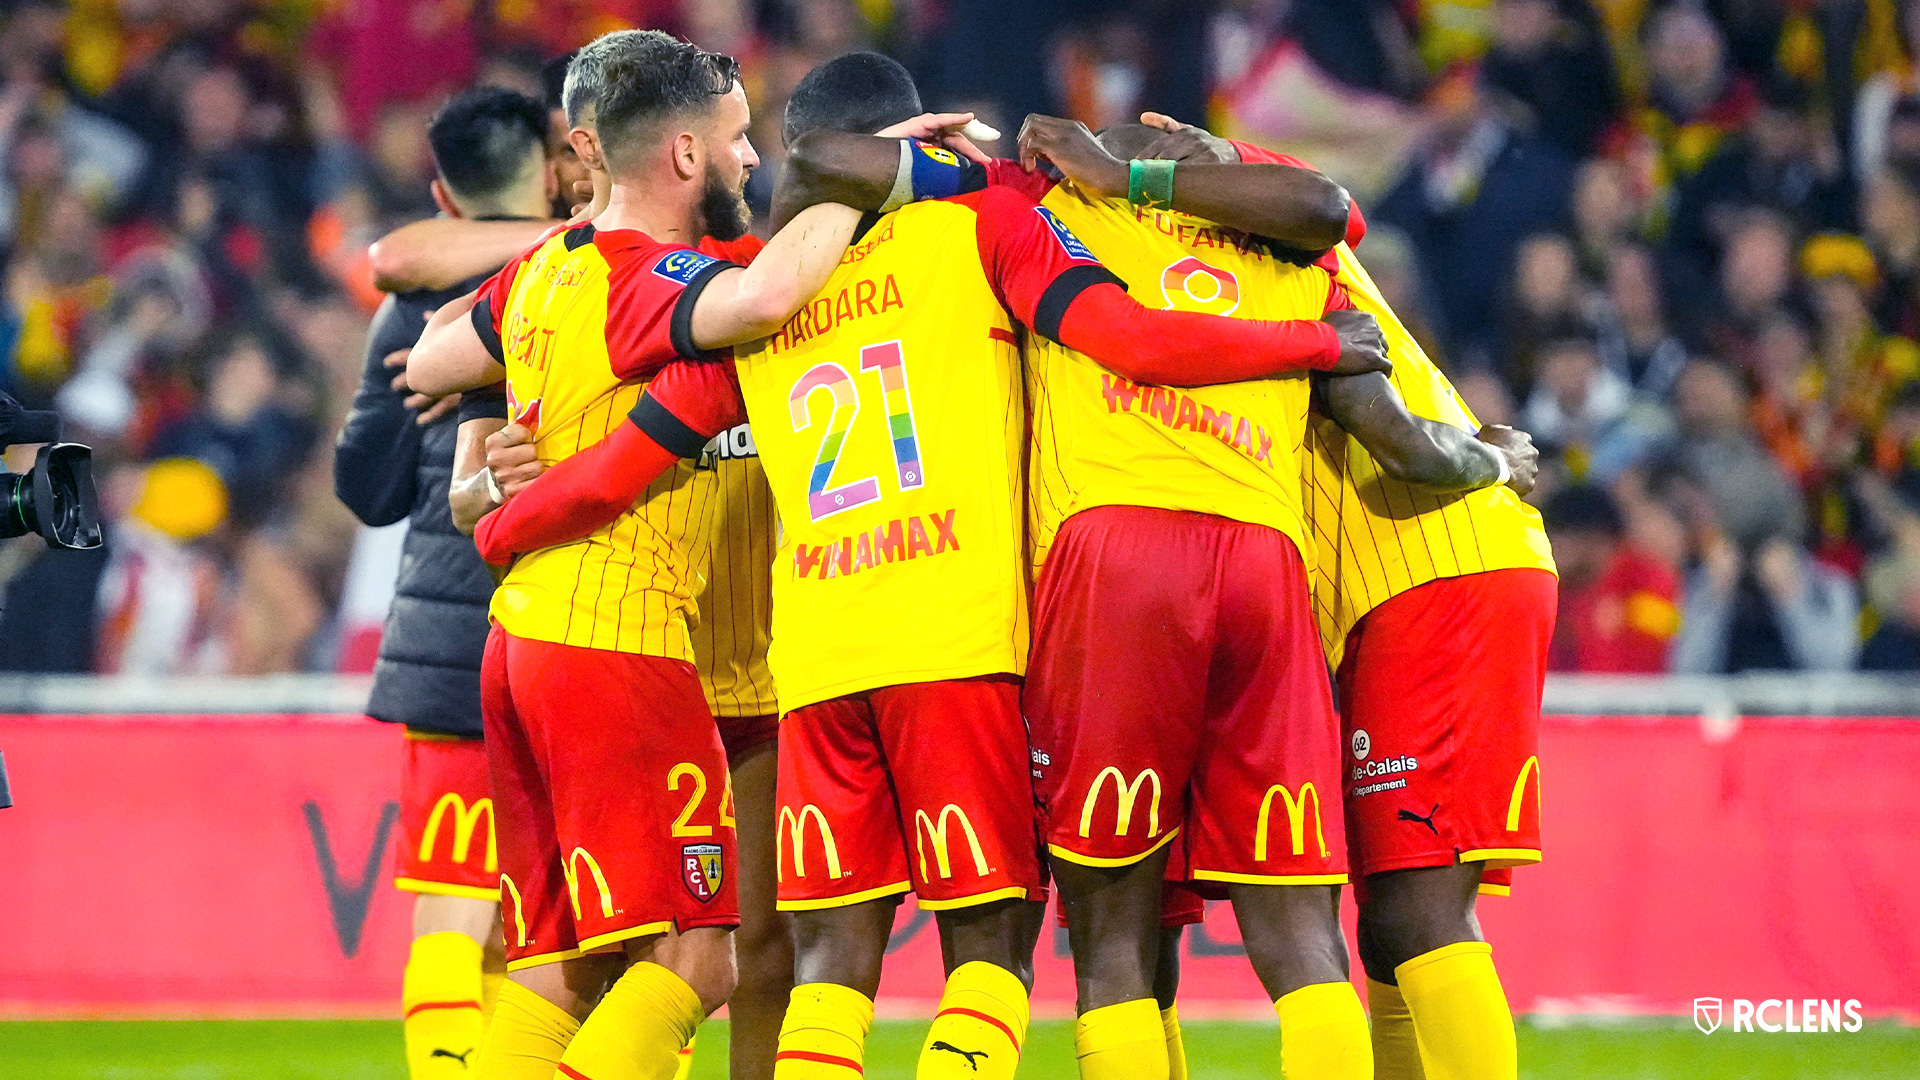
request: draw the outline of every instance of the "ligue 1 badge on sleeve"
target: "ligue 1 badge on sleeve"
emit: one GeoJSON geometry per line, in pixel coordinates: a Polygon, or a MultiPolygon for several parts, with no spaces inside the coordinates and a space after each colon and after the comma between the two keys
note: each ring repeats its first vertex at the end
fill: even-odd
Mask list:
{"type": "Polygon", "coordinates": [[[1721,998],[1695,998],[1694,1003],[1694,1021],[1698,1029],[1704,1034],[1712,1034],[1721,1025],[1723,1012],[1721,998]]]}
{"type": "Polygon", "coordinates": [[[715,844],[694,844],[683,846],[683,881],[692,896],[701,903],[710,902],[719,890],[723,879],[722,846],[715,844]]]}

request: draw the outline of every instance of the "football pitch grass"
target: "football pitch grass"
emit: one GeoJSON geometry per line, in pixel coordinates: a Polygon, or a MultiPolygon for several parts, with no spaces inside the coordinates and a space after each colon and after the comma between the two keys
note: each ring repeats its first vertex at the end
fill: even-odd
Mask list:
{"type": "MultiPolygon", "coordinates": [[[[399,1026],[393,1021],[0,1021],[0,1078],[53,1080],[404,1080],[399,1026]]],[[[1875,1023],[1858,1033],[1739,1035],[1723,1030],[1707,1037],[1684,1022],[1597,1027],[1520,1028],[1521,1077],[1533,1080],[1907,1080],[1920,1076],[1920,1028],[1875,1023]]],[[[1192,1021],[1184,1025],[1192,1076],[1197,1080],[1277,1080],[1277,1033],[1271,1024],[1192,1021]]],[[[925,1022],[880,1021],[869,1040],[867,1076],[890,1079],[911,1077],[925,1022]]],[[[1069,1023],[1036,1022],[1019,1074],[1028,1080],[1076,1077],[1069,1023]]],[[[725,1080],[725,1022],[703,1026],[693,1073],[694,1080],[725,1080]]]]}

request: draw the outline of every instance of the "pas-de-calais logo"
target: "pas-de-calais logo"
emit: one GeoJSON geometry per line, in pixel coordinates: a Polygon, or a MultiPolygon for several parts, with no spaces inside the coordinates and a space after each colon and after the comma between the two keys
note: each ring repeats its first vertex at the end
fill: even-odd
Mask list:
{"type": "Polygon", "coordinates": [[[1351,735],[1351,753],[1356,761],[1365,760],[1370,752],[1370,735],[1363,729],[1356,729],[1351,735]]]}
{"type": "Polygon", "coordinates": [[[1704,1034],[1711,1034],[1720,1027],[1723,1015],[1722,998],[1695,998],[1694,1003],[1694,1021],[1698,1029],[1704,1034]]]}
{"type": "Polygon", "coordinates": [[[722,847],[716,844],[693,844],[683,846],[683,881],[692,896],[702,903],[710,902],[717,893],[723,880],[722,847]]]}

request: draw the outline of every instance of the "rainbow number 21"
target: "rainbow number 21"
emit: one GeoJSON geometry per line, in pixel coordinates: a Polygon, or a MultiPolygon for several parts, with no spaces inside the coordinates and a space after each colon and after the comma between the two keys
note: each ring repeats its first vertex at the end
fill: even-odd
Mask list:
{"type": "MultiPolygon", "coordinates": [[[[826,391],[832,405],[808,480],[808,502],[811,519],[817,521],[877,500],[882,496],[876,476],[834,485],[833,474],[846,445],[846,438],[860,410],[859,390],[852,374],[838,362],[826,361],[813,366],[796,381],[788,395],[794,432],[806,431],[812,421],[808,404],[814,392],[826,391]]],[[[861,348],[860,370],[878,372],[900,489],[909,491],[924,486],[924,475],[900,342],[895,340],[861,348]]]]}

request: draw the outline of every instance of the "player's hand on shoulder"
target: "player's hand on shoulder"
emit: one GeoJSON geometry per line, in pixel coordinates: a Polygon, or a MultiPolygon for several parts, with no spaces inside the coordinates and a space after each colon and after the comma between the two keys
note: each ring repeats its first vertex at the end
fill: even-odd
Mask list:
{"type": "Polygon", "coordinates": [[[876,136],[887,138],[910,138],[939,144],[978,164],[987,165],[992,159],[977,147],[970,134],[989,141],[999,138],[998,131],[976,122],[974,112],[954,113],[924,113],[876,132],[876,136]]]}
{"type": "Polygon", "coordinates": [[[1223,163],[1227,164],[1240,163],[1239,150],[1228,140],[1216,136],[1201,127],[1180,122],[1167,115],[1154,112],[1144,112],[1139,122],[1164,132],[1146,146],[1139,155],[1141,159],[1163,159],[1199,164],[1223,163]]]}
{"type": "Polygon", "coordinates": [[[1506,425],[1490,424],[1482,427],[1477,436],[1479,440],[1495,447],[1507,458],[1511,474],[1508,484],[1521,496],[1531,492],[1537,481],[1539,453],[1529,433],[1506,425]]]}
{"type": "Polygon", "coordinates": [[[1370,314],[1356,310],[1342,310],[1326,313],[1324,320],[1333,326],[1339,338],[1341,347],[1339,360],[1331,370],[1334,375],[1357,375],[1372,372],[1389,373],[1392,369],[1386,341],[1377,320],[1370,314]]]}
{"type": "Polygon", "coordinates": [[[511,498],[540,475],[546,469],[538,460],[531,433],[526,427],[518,424],[509,424],[486,439],[486,457],[488,470],[492,473],[495,482],[504,498],[511,498]]]}
{"type": "Polygon", "coordinates": [[[1042,158],[1051,163],[1060,173],[1090,194],[1100,197],[1116,197],[1128,194],[1129,163],[1115,157],[1103,147],[1086,125],[1078,121],[1031,113],[1025,120],[1018,138],[1021,165],[1031,171],[1042,158]]]}

